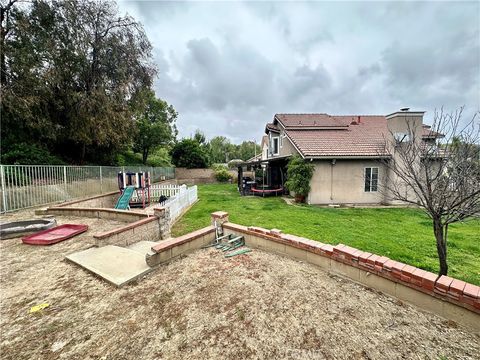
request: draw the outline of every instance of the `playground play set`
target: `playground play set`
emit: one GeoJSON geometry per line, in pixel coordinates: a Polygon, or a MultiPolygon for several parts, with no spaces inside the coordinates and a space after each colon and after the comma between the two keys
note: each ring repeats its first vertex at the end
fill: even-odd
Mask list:
{"type": "Polygon", "coordinates": [[[131,208],[137,208],[139,207],[144,208],[150,204],[150,194],[151,180],[149,172],[139,172],[135,173],[131,172],[118,172],[118,184],[121,195],[116,204],[115,209],[127,210],[131,208]],[[132,198],[137,199],[133,202],[132,198]]]}
{"type": "MultiPolygon", "coordinates": [[[[46,219],[35,219],[18,222],[13,222],[0,224],[0,235],[1,239],[5,239],[22,236],[22,242],[26,244],[35,245],[51,245],[71,238],[88,230],[88,225],[64,224],[57,227],[55,218],[48,218],[46,219]]],[[[151,202],[150,194],[151,180],[149,172],[118,172],[118,184],[120,192],[120,196],[115,205],[114,209],[125,210],[136,207],[146,208],[151,202]]],[[[164,202],[167,198],[164,196],[159,200],[164,202]]]]}

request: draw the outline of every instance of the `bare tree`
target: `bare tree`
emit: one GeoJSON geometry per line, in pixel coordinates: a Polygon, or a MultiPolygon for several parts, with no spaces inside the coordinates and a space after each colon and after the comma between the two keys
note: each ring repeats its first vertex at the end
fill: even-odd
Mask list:
{"type": "Polygon", "coordinates": [[[388,200],[395,200],[416,205],[423,209],[432,220],[440,266],[439,275],[448,275],[447,250],[448,226],[453,223],[480,216],[480,123],[479,118],[480,112],[476,112],[470,121],[465,124],[461,122],[463,107],[451,114],[441,110],[435,112],[433,124],[429,127],[419,124],[409,123],[407,134],[391,133],[385,139],[385,149],[393,156],[382,161],[387,171],[387,178],[381,188],[388,200]]]}

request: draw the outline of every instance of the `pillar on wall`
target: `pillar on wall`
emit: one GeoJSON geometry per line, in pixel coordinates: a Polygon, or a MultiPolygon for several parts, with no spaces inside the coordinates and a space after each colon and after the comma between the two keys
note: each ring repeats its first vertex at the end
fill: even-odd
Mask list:
{"type": "Polygon", "coordinates": [[[211,214],[211,224],[214,225],[216,221],[217,226],[221,226],[224,223],[229,221],[229,215],[227,212],[221,211],[216,211],[211,214]]]}
{"type": "Polygon", "coordinates": [[[161,240],[167,239],[170,238],[171,234],[170,223],[170,209],[168,208],[163,207],[159,208],[155,208],[154,210],[154,214],[158,217],[159,225],[159,236],[161,240]]]}

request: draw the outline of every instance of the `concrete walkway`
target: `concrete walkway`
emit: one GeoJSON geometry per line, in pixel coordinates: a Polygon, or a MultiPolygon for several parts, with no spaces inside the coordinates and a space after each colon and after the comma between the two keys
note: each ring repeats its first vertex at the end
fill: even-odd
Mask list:
{"type": "Polygon", "coordinates": [[[101,277],[107,281],[119,287],[124,285],[144,275],[153,269],[145,263],[145,257],[147,253],[151,251],[150,248],[158,243],[146,241],[142,241],[131,245],[129,248],[110,245],[98,248],[90,248],[86,250],[71,254],[65,257],[70,261],[88,270],[101,277]]]}

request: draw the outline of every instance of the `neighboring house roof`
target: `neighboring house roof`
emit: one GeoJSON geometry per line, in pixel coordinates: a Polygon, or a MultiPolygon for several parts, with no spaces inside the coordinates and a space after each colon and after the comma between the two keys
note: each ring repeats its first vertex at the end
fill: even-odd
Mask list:
{"type": "Polygon", "coordinates": [[[301,154],[305,157],[368,157],[389,156],[385,151],[385,136],[388,132],[385,116],[367,115],[348,115],[336,116],[325,114],[276,114],[275,119],[283,125],[287,136],[301,154]]]}
{"type": "Polygon", "coordinates": [[[262,138],[261,143],[261,147],[263,150],[264,145],[268,145],[268,136],[264,135],[262,138]]]}
{"type": "Polygon", "coordinates": [[[432,130],[431,131],[431,126],[429,125],[424,124],[422,130],[422,138],[425,139],[434,139],[441,138],[445,137],[445,135],[432,130]]]}
{"type": "Polygon", "coordinates": [[[257,161],[261,160],[261,156],[262,154],[260,153],[255,156],[245,161],[244,162],[244,163],[248,163],[257,161]]]}
{"type": "Polygon", "coordinates": [[[269,131],[280,132],[280,130],[276,124],[272,123],[267,123],[266,126],[265,132],[269,131]]]}

